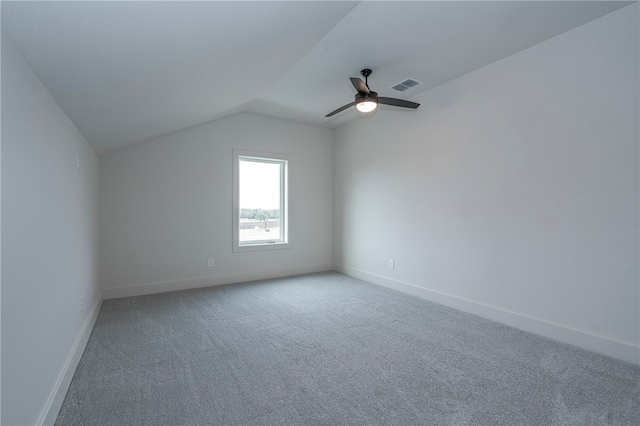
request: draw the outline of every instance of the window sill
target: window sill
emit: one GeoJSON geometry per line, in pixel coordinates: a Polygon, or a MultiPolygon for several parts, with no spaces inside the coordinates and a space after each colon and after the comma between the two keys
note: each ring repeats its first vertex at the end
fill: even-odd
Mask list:
{"type": "Polygon", "coordinates": [[[291,244],[287,242],[281,242],[279,243],[268,243],[250,244],[235,246],[234,245],[233,252],[246,252],[259,251],[274,250],[287,249],[291,248],[291,244]]]}

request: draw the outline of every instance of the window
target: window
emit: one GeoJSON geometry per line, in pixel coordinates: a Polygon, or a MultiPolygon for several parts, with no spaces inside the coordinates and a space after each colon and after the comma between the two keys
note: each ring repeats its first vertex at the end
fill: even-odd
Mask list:
{"type": "Polygon", "coordinates": [[[233,150],[233,250],[237,252],[285,248],[289,248],[288,227],[289,223],[288,200],[288,178],[289,156],[278,154],[263,153],[250,151],[233,150]]]}

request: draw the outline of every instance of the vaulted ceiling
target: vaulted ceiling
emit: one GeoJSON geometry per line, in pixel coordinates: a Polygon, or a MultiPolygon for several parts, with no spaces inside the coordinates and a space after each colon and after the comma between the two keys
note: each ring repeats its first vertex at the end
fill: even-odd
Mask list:
{"type": "Polygon", "coordinates": [[[110,152],[242,111],[334,128],[359,117],[352,108],[331,118],[323,117],[330,111],[353,100],[355,92],[348,79],[365,67],[375,70],[368,84],[382,96],[410,99],[421,92],[555,36],[632,3],[604,1],[505,1],[359,2],[325,1],[281,2],[277,1],[181,2],[2,2],[2,29],[72,121],[98,153],[110,152]],[[389,87],[408,77],[423,83],[400,94],[389,87]]]}

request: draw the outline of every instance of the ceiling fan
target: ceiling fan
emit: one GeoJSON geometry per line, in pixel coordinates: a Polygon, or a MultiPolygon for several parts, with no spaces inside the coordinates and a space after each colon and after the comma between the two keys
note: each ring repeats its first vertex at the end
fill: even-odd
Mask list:
{"type": "Polygon", "coordinates": [[[372,73],[372,69],[362,69],[361,74],[365,79],[364,83],[360,78],[352,77],[349,79],[357,91],[354,101],[339,108],[326,115],[325,117],[330,117],[350,107],[355,105],[358,110],[365,113],[370,112],[376,109],[378,104],[394,106],[404,108],[409,108],[416,109],[421,104],[400,99],[384,97],[379,97],[377,93],[370,90],[368,84],[368,78],[372,73]]]}

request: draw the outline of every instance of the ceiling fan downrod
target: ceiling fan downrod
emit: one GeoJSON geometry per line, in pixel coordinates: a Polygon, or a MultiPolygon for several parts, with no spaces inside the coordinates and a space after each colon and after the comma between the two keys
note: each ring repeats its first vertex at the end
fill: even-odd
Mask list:
{"type": "Polygon", "coordinates": [[[365,79],[365,84],[368,88],[368,77],[372,74],[372,70],[370,69],[363,69],[362,71],[361,69],[361,74],[365,79]]]}

